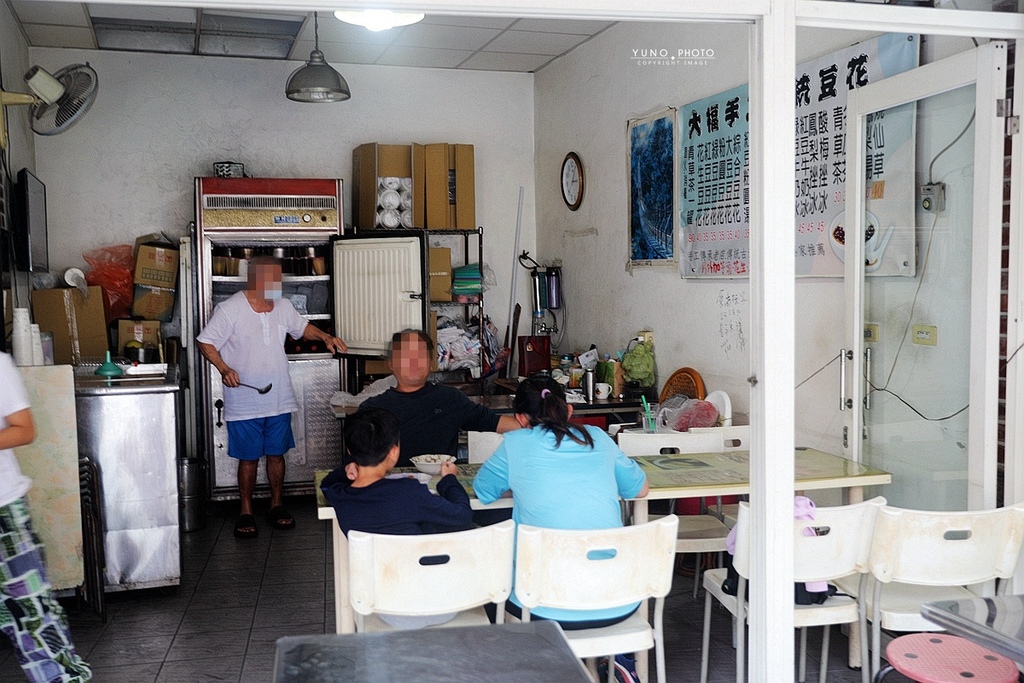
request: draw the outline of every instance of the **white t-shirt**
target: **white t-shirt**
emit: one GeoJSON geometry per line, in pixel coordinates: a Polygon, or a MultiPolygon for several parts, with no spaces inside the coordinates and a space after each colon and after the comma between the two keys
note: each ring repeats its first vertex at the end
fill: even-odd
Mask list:
{"type": "Polygon", "coordinates": [[[238,373],[240,381],[258,387],[273,383],[273,388],[263,395],[248,387],[224,387],[225,421],[235,421],[274,416],[297,411],[298,407],[290,380],[284,343],[287,333],[297,339],[301,337],[307,325],[306,319],[299,315],[287,299],[276,300],[272,311],[268,313],[256,313],[250,305],[244,291],[240,291],[218,305],[206,327],[196,339],[215,347],[227,365],[238,373]]]}
{"type": "MultiPolygon", "coordinates": [[[[0,430],[8,427],[7,417],[30,407],[21,377],[10,355],[0,352],[0,430]]],[[[0,449],[0,507],[8,505],[27,494],[32,482],[22,474],[12,449],[0,449]]]]}

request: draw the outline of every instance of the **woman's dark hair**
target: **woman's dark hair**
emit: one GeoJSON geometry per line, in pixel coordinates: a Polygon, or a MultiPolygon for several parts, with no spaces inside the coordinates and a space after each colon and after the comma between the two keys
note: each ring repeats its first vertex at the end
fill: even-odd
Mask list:
{"type": "Polygon", "coordinates": [[[398,418],[387,410],[375,408],[363,408],[346,418],[344,434],[347,453],[350,461],[364,467],[371,467],[382,463],[390,450],[400,443],[400,424],[398,418]]]}
{"type": "Polygon", "coordinates": [[[564,388],[550,377],[542,375],[534,375],[522,381],[517,388],[513,406],[515,413],[527,415],[531,426],[539,425],[552,432],[556,439],[556,447],[560,446],[562,440],[565,436],[577,443],[593,448],[594,444],[593,439],[584,427],[569,422],[564,388]]]}

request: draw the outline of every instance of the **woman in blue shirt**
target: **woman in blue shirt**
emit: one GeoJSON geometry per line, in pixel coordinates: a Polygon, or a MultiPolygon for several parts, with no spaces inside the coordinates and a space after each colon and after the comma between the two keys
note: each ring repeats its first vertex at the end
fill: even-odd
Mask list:
{"type": "MultiPolygon", "coordinates": [[[[476,496],[483,503],[491,503],[510,491],[514,493],[513,520],[517,523],[549,528],[586,530],[622,527],[619,499],[643,497],[649,492],[646,477],[637,464],[624,455],[608,435],[598,428],[570,423],[572,406],[567,404],[563,387],[547,376],[536,376],[520,382],[513,405],[516,419],[523,429],[505,433],[503,443],[481,468],[473,483],[476,496]]],[[[622,621],[635,611],[639,602],[615,608],[585,611],[539,608],[530,612],[532,617],[556,620],[566,629],[594,628],[622,621]]],[[[507,610],[514,615],[521,610],[521,606],[513,590],[507,610]]]]}

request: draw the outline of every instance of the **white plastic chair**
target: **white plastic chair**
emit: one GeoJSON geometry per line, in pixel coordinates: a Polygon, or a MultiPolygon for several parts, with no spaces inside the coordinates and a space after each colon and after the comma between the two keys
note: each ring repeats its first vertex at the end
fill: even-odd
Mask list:
{"type": "MultiPolygon", "coordinates": [[[[920,615],[921,605],[925,602],[978,597],[967,586],[976,586],[980,589],[993,579],[1008,579],[1015,572],[1024,534],[1024,507],[1016,506],[991,510],[960,512],[909,510],[885,506],[877,514],[869,563],[872,580],[858,585],[848,579],[836,582],[842,591],[854,594],[870,583],[861,597],[872,626],[872,676],[880,669],[880,629],[900,632],[938,631],[942,629],[920,615]]],[[[1004,592],[1008,584],[1003,580],[999,591],[1004,592]]]]}
{"type": "Polygon", "coordinates": [[[511,519],[495,525],[461,532],[423,535],[382,535],[351,531],[348,535],[350,602],[356,614],[356,632],[394,630],[375,614],[420,616],[459,612],[455,618],[441,626],[487,625],[489,620],[482,606],[488,602],[498,604],[498,622],[503,624],[504,602],[511,593],[515,524],[511,519]]]}
{"type": "MultiPolygon", "coordinates": [[[[794,550],[794,578],[795,582],[832,581],[843,576],[866,576],[875,515],[885,504],[885,498],[879,497],[848,506],[816,508],[814,521],[793,520],[794,550]],[[815,535],[804,535],[808,527],[816,531],[815,535]]],[[[707,682],[712,598],[718,600],[736,619],[736,681],[742,683],[745,671],[744,655],[745,651],[744,625],[747,617],[747,602],[737,596],[745,596],[749,574],[749,541],[750,511],[748,502],[740,502],[733,564],[739,576],[737,595],[726,594],[722,589],[727,573],[726,568],[706,571],[703,582],[706,592],[702,648],[701,683],[707,682]]],[[[851,597],[836,594],[819,605],[795,605],[794,625],[801,630],[799,679],[802,683],[806,677],[806,629],[810,626],[824,626],[819,682],[826,683],[830,625],[857,622],[863,624],[863,612],[859,601],[851,597]]],[[[862,681],[868,682],[866,642],[861,641],[862,681]]]]}
{"type": "Polygon", "coordinates": [[[503,435],[495,432],[467,431],[468,462],[472,464],[484,463],[497,449],[503,442],[503,435]]]}
{"type": "MultiPolygon", "coordinates": [[[[620,432],[618,446],[628,456],[656,455],[666,451],[680,454],[722,452],[724,447],[721,432],[696,433],[690,432],[654,433],[620,432]]],[[[726,547],[725,541],[729,529],[718,516],[708,513],[696,515],[681,515],[679,519],[676,552],[682,554],[698,554],[695,566],[693,594],[697,596],[700,580],[700,555],[707,553],[723,553],[726,547]]],[[[674,509],[674,501],[670,501],[670,510],[674,509]]]]}
{"type": "MultiPolygon", "coordinates": [[[[700,428],[691,428],[689,433],[720,433],[723,438],[723,448],[725,452],[750,450],[750,425],[738,425],[736,426],[700,428]]],[[[717,512],[723,523],[730,528],[735,527],[738,511],[738,504],[726,504],[720,506],[717,512]]]]}
{"type": "MultiPolygon", "coordinates": [[[[663,629],[664,598],[671,589],[678,517],[670,515],[645,524],[605,530],[562,530],[520,525],[518,529],[515,580],[516,594],[523,606],[523,621],[530,621],[530,609],[541,607],[577,610],[610,608],[655,598],[653,625],[637,612],[622,622],[602,628],[564,631],[564,635],[576,656],[582,658],[610,656],[612,662],[616,653],[643,651],[655,647],[659,683],[666,681],[663,629]]],[[[610,666],[608,681],[614,681],[614,666],[610,666]]]]}

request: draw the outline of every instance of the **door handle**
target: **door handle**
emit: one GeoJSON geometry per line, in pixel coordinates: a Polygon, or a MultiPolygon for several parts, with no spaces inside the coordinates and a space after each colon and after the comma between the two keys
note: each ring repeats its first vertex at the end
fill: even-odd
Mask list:
{"type": "Polygon", "coordinates": [[[872,371],[872,358],[871,348],[867,347],[864,352],[865,360],[865,374],[864,403],[865,410],[871,410],[871,391],[872,387],[871,383],[872,371]]]}
{"type": "Polygon", "coordinates": [[[853,408],[853,400],[846,397],[846,381],[847,361],[853,359],[853,352],[844,348],[840,350],[839,379],[840,411],[844,411],[848,408],[853,408]]]}
{"type": "Polygon", "coordinates": [[[217,413],[217,420],[216,425],[218,428],[223,426],[223,423],[221,419],[222,411],[224,404],[223,400],[218,398],[214,403],[217,413]]]}

